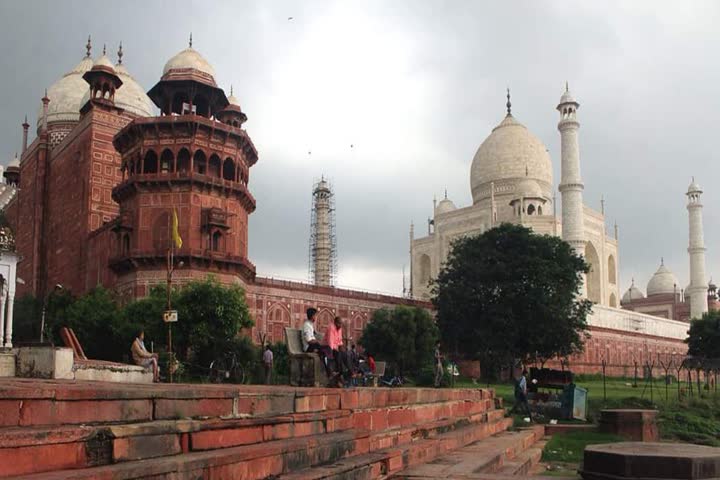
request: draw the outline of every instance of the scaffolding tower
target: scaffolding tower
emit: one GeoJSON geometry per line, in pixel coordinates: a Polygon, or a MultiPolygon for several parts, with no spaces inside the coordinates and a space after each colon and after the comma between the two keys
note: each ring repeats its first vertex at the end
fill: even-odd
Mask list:
{"type": "Polygon", "coordinates": [[[312,193],[311,223],[309,249],[309,281],[318,286],[335,286],[337,270],[337,252],[335,229],[335,215],[334,194],[328,181],[321,177],[320,181],[314,183],[312,193]]]}

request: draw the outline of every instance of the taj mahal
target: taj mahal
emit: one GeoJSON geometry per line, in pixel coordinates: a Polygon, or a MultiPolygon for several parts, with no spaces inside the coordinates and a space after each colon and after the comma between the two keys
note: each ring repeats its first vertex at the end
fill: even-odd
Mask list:
{"type": "Polygon", "coordinates": [[[578,104],[567,85],[556,108],[560,116],[558,126],[561,142],[561,177],[559,186],[562,208],[559,213],[554,188],[552,162],[548,150],[541,140],[513,116],[509,89],[507,96],[506,115],[479,147],[473,159],[470,172],[470,184],[473,202],[470,206],[458,208],[447,196],[434,204],[433,217],[429,219],[427,235],[416,239],[413,225],[410,232],[411,272],[411,287],[413,296],[425,299],[431,298],[430,281],[438,274],[454,240],[461,236],[479,234],[501,223],[508,222],[527,226],[537,233],[560,236],[569,243],[578,254],[583,255],[590,266],[584,285],[584,295],[595,304],[595,317],[602,311],[605,317],[625,318],[629,310],[646,313],[651,324],[652,317],[688,321],[717,306],[714,285],[707,285],[702,220],[701,188],[693,179],[687,191],[687,207],[689,215],[689,259],[691,284],[682,290],[673,274],[662,263],[649,283],[646,296],[633,282],[621,298],[618,281],[618,255],[619,245],[617,224],[609,235],[604,211],[598,211],[583,203],[584,186],[580,165],[578,104]]]}

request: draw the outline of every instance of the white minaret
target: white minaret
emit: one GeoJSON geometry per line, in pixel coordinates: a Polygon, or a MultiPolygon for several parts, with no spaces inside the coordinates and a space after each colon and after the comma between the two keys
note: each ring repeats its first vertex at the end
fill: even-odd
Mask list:
{"type": "Polygon", "coordinates": [[[705,252],[702,216],[702,206],[700,198],[702,191],[700,187],[693,178],[687,192],[688,202],[687,207],[689,215],[689,245],[688,250],[690,261],[690,284],[686,291],[690,298],[690,313],[691,319],[700,318],[708,309],[707,293],[708,289],[705,273],[705,252]]]}
{"type": "Polygon", "coordinates": [[[583,195],[584,185],[581,178],[578,135],[579,125],[576,115],[579,105],[569,92],[566,82],[566,89],[561,98],[557,108],[561,116],[558,126],[561,136],[561,181],[559,188],[562,200],[562,238],[570,244],[577,254],[584,256],[585,248],[584,218],[583,211],[583,195]]]}

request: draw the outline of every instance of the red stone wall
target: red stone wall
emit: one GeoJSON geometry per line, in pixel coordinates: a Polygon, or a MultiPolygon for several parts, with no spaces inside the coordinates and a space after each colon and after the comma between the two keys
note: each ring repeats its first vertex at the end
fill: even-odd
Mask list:
{"type": "Polygon", "coordinates": [[[247,300],[250,312],[256,322],[252,332],[253,338],[257,341],[259,333],[266,333],[269,341],[284,341],[284,327],[300,328],[306,317],[306,308],[313,307],[319,310],[315,328],[323,333],[335,316],[342,316],[346,321],[346,335],[350,341],[355,342],[359,339],[363,329],[375,310],[385,307],[393,307],[400,304],[416,305],[428,309],[433,308],[430,303],[383,295],[326,287],[318,287],[314,285],[263,278],[257,278],[255,282],[247,286],[247,300]]]}

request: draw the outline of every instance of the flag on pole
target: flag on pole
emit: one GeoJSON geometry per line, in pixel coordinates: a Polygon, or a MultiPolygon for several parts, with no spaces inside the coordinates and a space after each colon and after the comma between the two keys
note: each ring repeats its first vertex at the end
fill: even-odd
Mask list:
{"type": "Polygon", "coordinates": [[[178,225],[179,224],[178,219],[177,213],[175,209],[173,209],[172,226],[172,239],[174,244],[176,248],[180,249],[182,246],[182,239],[179,234],[178,225]]]}

